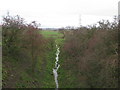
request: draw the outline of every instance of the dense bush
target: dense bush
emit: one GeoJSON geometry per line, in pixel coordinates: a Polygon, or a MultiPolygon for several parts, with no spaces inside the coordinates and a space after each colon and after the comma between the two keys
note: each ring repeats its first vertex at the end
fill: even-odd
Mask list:
{"type": "Polygon", "coordinates": [[[31,22],[33,23],[27,24],[23,21],[25,20],[19,17],[21,16],[16,16],[14,17],[9,15],[9,14],[3,18],[2,31],[2,36],[3,40],[2,38],[3,44],[3,61],[4,63],[4,58],[8,57],[9,60],[8,61],[12,59],[9,58],[13,58],[12,60],[17,61],[18,61],[22,62],[23,60],[27,62],[29,65],[31,62],[32,68],[33,72],[34,71],[36,63],[37,63],[38,57],[42,56],[42,55],[45,50],[45,48],[43,48],[45,45],[46,41],[40,33],[40,29],[39,31],[38,26],[35,21],[31,22]]]}
{"type": "Polygon", "coordinates": [[[118,87],[118,81],[117,83],[118,77],[117,68],[119,67],[117,66],[118,60],[117,61],[118,54],[118,26],[116,21],[115,21],[111,23],[108,21],[100,21],[98,26],[88,27],[87,28],[83,27],[82,27],[78,30],[66,31],[65,36],[65,43],[62,52],[65,53],[61,56],[64,57],[64,61],[62,65],[63,65],[64,70],[66,70],[67,74],[71,74],[71,77],[76,77],[76,79],[71,83],[77,82],[77,85],[73,86],[76,87],[84,87],[97,88],[101,87],[105,88],[112,87],[118,87]],[[73,73],[68,73],[71,72],[73,73]]]}
{"type": "Polygon", "coordinates": [[[3,20],[4,21],[2,27],[2,39],[3,43],[2,41],[3,45],[3,55],[10,55],[14,57],[16,55],[18,55],[20,48],[19,50],[20,46],[21,45],[19,45],[21,41],[21,36],[22,32],[24,29],[23,28],[24,24],[23,23],[23,19],[21,18],[18,17],[20,16],[12,17],[8,15],[9,16],[4,17],[3,20]]]}

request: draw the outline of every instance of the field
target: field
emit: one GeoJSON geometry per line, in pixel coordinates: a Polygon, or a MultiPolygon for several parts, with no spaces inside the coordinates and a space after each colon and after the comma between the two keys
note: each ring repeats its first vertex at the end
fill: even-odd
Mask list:
{"type": "Polygon", "coordinates": [[[41,31],[42,35],[45,35],[43,36],[48,37],[59,38],[63,36],[62,34],[57,31],[49,30],[43,30],[41,31]]]}
{"type": "Polygon", "coordinates": [[[44,37],[48,38],[52,38],[55,39],[56,44],[60,44],[59,45],[63,44],[64,40],[62,37],[63,37],[63,34],[58,31],[48,30],[44,30],[40,31],[44,37]]]}

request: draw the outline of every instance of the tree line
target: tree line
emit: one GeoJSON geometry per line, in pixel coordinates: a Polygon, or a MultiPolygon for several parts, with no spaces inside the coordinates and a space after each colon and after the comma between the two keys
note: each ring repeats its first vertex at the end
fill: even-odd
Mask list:
{"type": "Polygon", "coordinates": [[[66,30],[61,31],[62,34],[64,32],[65,36],[65,40],[64,44],[62,48],[61,55],[61,59],[63,59],[63,61],[61,61],[61,65],[63,69],[60,72],[65,71],[64,79],[63,80],[61,76],[60,79],[60,83],[61,87],[82,88],[114,88],[118,87],[119,70],[118,63],[118,23],[116,17],[113,22],[105,21],[104,20],[99,22],[98,21],[98,26],[95,25],[87,27],[80,27],[79,29],[73,30],[69,30],[65,31],[66,30]],[[66,79],[66,81],[62,81],[65,79],[66,79]]]}

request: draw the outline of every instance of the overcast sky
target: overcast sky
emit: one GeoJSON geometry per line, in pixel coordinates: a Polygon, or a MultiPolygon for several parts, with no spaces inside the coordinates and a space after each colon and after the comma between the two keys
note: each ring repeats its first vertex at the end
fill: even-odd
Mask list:
{"type": "Polygon", "coordinates": [[[1,0],[0,5],[0,20],[2,20],[1,16],[6,15],[7,11],[9,11],[11,15],[19,15],[27,21],[27,22],[36,21],[41,24],[42,27],[57,27],[74,26],[79,26],[80,22],[80,16],[81,18],[81,24],[85,26],[86,25],[88,25],[93,24],[102,19],[107,19],[111,21],[113,20],[114,15],[117,15],[118,13],[118,1],[120,1],[120,0],[1,0]]]}

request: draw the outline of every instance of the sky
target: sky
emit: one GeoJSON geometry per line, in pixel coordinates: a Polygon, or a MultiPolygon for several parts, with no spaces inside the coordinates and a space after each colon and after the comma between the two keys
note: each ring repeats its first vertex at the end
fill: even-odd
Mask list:
{"type": "Polygon", "coordinates": [[[120,0],[1,0],[0,5],[0,21],[2,20],[2,16],[6,15],[9,10],[10,15],[19,15],[23,18],[24,18],[26,22],[36,21],[36,22],[41,24],[41,27],[46,28],[57,28],[61,27],[72,26],[76,27],[80,26],[80,24],[84,26],[90,25],[94,24],[103,19],[112,21],[115,15],[117,16],[118,14],[118,1],[120,1],[120,0]]]}

